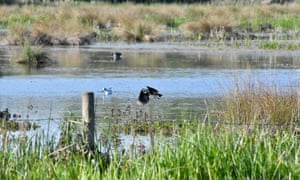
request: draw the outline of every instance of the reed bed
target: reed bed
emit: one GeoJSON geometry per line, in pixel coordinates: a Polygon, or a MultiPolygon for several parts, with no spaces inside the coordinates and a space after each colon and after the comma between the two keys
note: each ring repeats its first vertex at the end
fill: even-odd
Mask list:
{"type": "Polygon", "coordinates": [[[166,5],[134,5],[129,3],[117,5],[99,3],[94,5],[86,4],[63,4],[43,6],[33,6],[27,5],[19,7],[15,6],[0,6],[0,27],[10,29],[10,40],[23,35],[27,32],[31,32],[34,35],[45,34],[66,37],[70,37],[92,32],[97,32],[99,41],[126,41],[130,42],[143,41],[187,40],[210,39],[219,36],[218,39],[224,40],[230,37],[234,39],[239,37],[234,36],[235,33],[243,34],[243,38],[247,38],[247,33],[264,32],[268,32],[275,33],[275,38],[287,39],[296,38],[298,35],[300,6],[296,4],[282,6],[278,5],[228,6],[204,5],[178,5],[174,4],[166,5]],[[289,35],[281,35],[288,32],[289,35]],[[276,34],[279,34],[277,38],[276,34]]]}
{"type": "Polygon", "coordinates": [[[109,161],[99,154],[95,156],[86,156],[81,153],[72,153],[65,159],[54,159],[49,155],[54,145],[41,145],[43,138],[37,138],[34,143],[25,142],[16,148],[8,149],[5,151],[0,151],[0,164],[1,168],[0,173],[1,178],[10,179],[83,179],[190,179],[280,179],[284,178],[295,179],[300,179],[300,146],[299,135],[293,130],[278,130],[270,135],[268,128],[256,128],[250,134],[245,131],[241,132],[236,131],[230,128],[190,124],[185,126],[186,128],[185,132],[179,136],[171,138],[167,141],[158,140],[153,150],[143,155],[135,156],[115,152],[109,161]]]}
{"type": "Polygon", "coordinates": [[[290,125],[297,124],[300,119],[299,115],[300,109],[299,89],[299,85],[289,86],[278,87],[280,86],[273,83],[265,84],[249,80],[245,81],[241,80],[241,81],[236,80],[234,89],[229,89],[225,92],[223,101],[221,111],[219,111],[220,119],[227,122],[255,124],[269,124],[290,125]]]}
{"type": "Polygon", "coordinates": [[[143,179],[235,179],[279,179],[288,177],[292,179],[299,179],[299,140],[290,132],[279,133],[272,137],[266,134],[267,130],[258,130],[251,134],[239,134],[228,131],[217,130],[211,127],[206,127],[200,126],[195,134],[188,131],[183,136],[178,138],[170,144],[166,144],[160,149],[156,148],[154,153],[139,158],[135,160],[129,159],[125,159],[120,162],[113,162],[106,172],[105,177],[116,179],[140,178],[143,179]]]}

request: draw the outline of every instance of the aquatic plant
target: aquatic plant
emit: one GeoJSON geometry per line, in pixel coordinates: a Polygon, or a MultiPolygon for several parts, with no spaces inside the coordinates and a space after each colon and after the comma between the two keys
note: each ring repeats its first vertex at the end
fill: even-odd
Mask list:
{"type": "Polygon", "coordinates": [[[49,58],[44,51],[43,53],[40,48],[32,48],[28,41],[25,41],[24,47],[20,58],[17,62],[21,64],[26,64],[32,66],[38,66],[36,67],[43,65],[51,64],[51,62],[49,58]]]}

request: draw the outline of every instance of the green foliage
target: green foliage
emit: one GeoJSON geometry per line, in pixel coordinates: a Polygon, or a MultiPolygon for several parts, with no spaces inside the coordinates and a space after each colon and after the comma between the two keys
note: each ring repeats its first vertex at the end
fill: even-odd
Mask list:
{"type": "Polygon", "coordinates": [[[8,27],[8,22],[4,20],[5,21],[0,21],[0,29],[7,29],[8,27]]]}
{"type": "Polygon", "coordinates": [[[97,177],[100,179],[209,179],[278,179],[289,177],[292,179],[300,179],[300,164],[299,160],[300,152],[300,140],[292,129],[286,128],[274,128],[266,127],[261,128],[253,126],[202,125],[197,122],[186,123],[182,127],[182,132],[180,136],[176,136],[166,139],[165,138],[157,139],[157,142],[152,151],[140,156],[131,156],[126,153],[120,154],[115,151],[110,163],[104,158],[103,154],[97,153],[92,156],[88,156],[84,153],[78,153],[78,148],[71,146],[74,143],[72,139],[77,130],[71,118],[63,123],[62,130],[62,134],[70,141],[62,146],[55,150],[55,144],[52,138],[44,135],[36,135],[24,141],[18,141],[6,146],[4,150],[0,152],[0,177],[7,179],[80,179],[84,178],[91,179],[97,177]],[[53,157],[56,153],[60,153],[60,156],[53,157]],[[62,151],[68,154],[62,157],[62,151]]]}
{"type": "Polygon", "coordinates": [[[33,61],[35,58],[40,56],[40,49],[35,48],[37,49],[35,49],[31,47],[28,41],[25,41],[24,47],[21,57],[22,55],[22,59],[28,61],[29,63],[33,61]]]}
{"type": "Polygon", "coordinates": [[[11,23],[16,23],[27,24],[31,24],[33,20],[33,16],[31,15],[25,15],[17,14],[13,14],[8,17],[8,22],[11,23]]]}
{"type": "Polygon", "coordinates": [[[295,16],[291,16],[285,15],[287,16],[281,16],[283,17],[273,19],[269,19],[271,23],[274,27],[281,27],[284,31],[288,30],[292,30],[297,29],[300,27],[300,17],[299,15],[295,16]]]}
{"type": "Polygon", "coordinates": [[[32,48],[28,41],[25,41],[24,47],[21,56],[21,60],[17,61],[22,64],[35,65],[39,65],[43,64],[44,65],[48,63],[49,59],[44,51],[43,53],[40,48],[32,48]]]}
{"type": "Polygon", "coordinates": [[[251,134],[234,131],[224,128],[215,129],[209,126],[199,126],[197,132],[193,134],[188,130],[183,136],[176,139],[173,144],[164,144],[163,148],[156,148],[154,153],[135,159],[124,159],[120,162],[114,161],[104,176],[105,178],[120,179],[134,179],[138,178],[145,179],[203,179],[265,179],[284,178],[289,176],[293,179],[299,179],[300,165],[296,160],[299,155],[300,145],[300,141],[295,139],[296,137],[290,132],[275,132],[274,137],[266,130],[255,129],[251,134]]]}
{"type": "Polygon", "coordinates": [[[263,25],[269,24],[270,25],[272,29],[279,29],[284,32],[285,31],[298,29],[300,26],[300,16],[298,15],[283,15],[275,18],[273,17],[265,17],[245,18],[241,18],[239,22],[239,27],[246,28],[247,28],[251,27],[253,32],[260,32],[263,25]]]}
{"type": "Polygon", "coordinates": [[[259,46],[260,48],[267,49],[278,49],[282,48],[281,44],[277,41],[264,41],[260,43],[259,46]]]}
{"type": "Polygon", "coordinates": [[[300,48],[300,44],[298,43],[292,43],[294,42],[288,43],[280,43],[279,41],[271,40],[269,41],[263,41],[259,43],[259,48],[265,49],[276,50],[282,49],[287,50],[296,50],[300,48]]]}

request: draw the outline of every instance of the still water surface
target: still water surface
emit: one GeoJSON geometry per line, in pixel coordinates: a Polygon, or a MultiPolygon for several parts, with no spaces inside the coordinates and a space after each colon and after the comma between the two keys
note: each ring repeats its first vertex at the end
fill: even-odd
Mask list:
{"type": "Polygon", "coordinates": [[[194,112],[200,111],[204,98],[208,98],[221,96],[226,91],[233,88],[235,79],[276,85],[281,86],[298,86],[300,77],[300,52],[296,51],[288,52],[252,50],[214,50],[193,46],[173,44],[97,44],[92,46],[76,47],[48,47],[42,48],[56,63],[49,67],[35,68],[18,65],[15,61],[22,51],[21,47],[14,47],[0,46],[0,109],[8,108],[10,112],[20,114],[24,118],[30,120],[49,119],[60,119],[67,113],[76,112],[80,114],[82,92],[89,91],[95,92],[97,120],[100,121],[111,113],[112,108],[123,109],[129,105],[137,111],[140,107],[136,103],[140,89],[146,86],[156,87],[164,96],[159,100],[151,100],[149,108],[163,120],[176,120],[178,109],[189,109],[194,112]],[[105,98],[101,92],[103,87],[112,87],[113,95],[105,98]],[[122,52],[122,59],[118,61],[111,60],[111,53],[116,51],[122,52]]]}

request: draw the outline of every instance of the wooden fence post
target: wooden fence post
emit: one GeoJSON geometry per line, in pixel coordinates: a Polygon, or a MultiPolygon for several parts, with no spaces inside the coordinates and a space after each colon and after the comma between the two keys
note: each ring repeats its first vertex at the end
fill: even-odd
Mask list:
{"type": "Polygon", "coordinates": [[[95,121],[94,102],[94,93],[92,92],[83,92],[82,97],[82,119],[84,126],[83,132],[84,140],[86,141],[88,150],[89,150],[93,151],[95,148],[94,142],[95,126],[95,121]]]}

